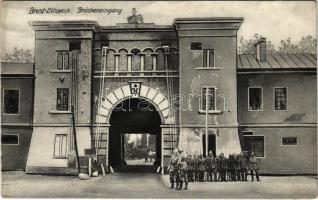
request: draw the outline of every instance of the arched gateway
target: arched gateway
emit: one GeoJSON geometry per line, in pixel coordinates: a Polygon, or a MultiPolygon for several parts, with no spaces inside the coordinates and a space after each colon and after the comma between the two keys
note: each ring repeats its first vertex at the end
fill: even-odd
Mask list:
{"type": "Polygon", "coordinates": [[[155,106],[160,115],[163,124],[175,124],[175,118],[170,114],[172,114],[168,99],[162,93],[155,89],[147,86],[141,85],[139,95],[135,95],[131,93],[131,89],[129,85],[127,85],[116,89],[108,94],[102,103],[101,110],[97,115],[96,119],[96,123],[109,124],[109,119],[111,114],[113,110],[118,104],[127,99],[132,98],[140,98],[144,99],[148,101],[155,106]]]}
{"type": "Polygon", "coordinates": [[[97,151],[100,160],[105,160],[106,166],[111,166],[115,168],[121,165],[124,161],[124,137],[130,134],[147,134],[155,137],[156,145],[156,158],[161,166],[163,166],[165,161],[164,160],[165,155],[169,155],[170,151],[165,151],[162,149],[172,149],[177,142],[176,136],[170,136],[178,134],[175,124],[175,114],[171,109],[169,101],[159,90],[143,85],[141,85],[137,94],[132,92],[132,85],[125,85],[110,92],[103,98],[96,117],[96,122],[97,126],[95,130],[96,134],[99,127],[99,133],[102,140],[97,151]],[[170,137],[174,138],[174,140],[168,139],[164,139],[170,137]]]}

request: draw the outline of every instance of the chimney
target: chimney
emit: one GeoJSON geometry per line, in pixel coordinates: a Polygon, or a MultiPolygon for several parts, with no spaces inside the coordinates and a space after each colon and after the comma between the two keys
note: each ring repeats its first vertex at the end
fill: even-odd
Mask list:
{"type": "Polygon", "coordinates": [[[261,62],[265,62],[266,60],[266,38],[261,37],[254,45],[255,49],[256,59],[261,62]]]}

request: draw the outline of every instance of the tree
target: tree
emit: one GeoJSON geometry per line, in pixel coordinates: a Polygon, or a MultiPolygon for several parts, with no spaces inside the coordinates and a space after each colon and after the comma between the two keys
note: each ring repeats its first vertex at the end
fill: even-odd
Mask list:
{"type": "MultiPolygon", "coordinates": [[[[278,49],[275,49],[275,47],[270,40],[267,40],[266,45],[266,53],[270,54],[275,53],[307,53],[316,54],[317,52],[317,39],[310,35],[301,38],[301,40],[295,43],[293,42],[292,41],[290,37],[285,40],[281,40],[278,49]]],[[[261,38],[262,36],[256,33],[253,37],[248,40],[244,39],[241,35],[240,39],[240,43],[238,48],[238,52],[241,54],[254,54],[255,49],[254,46],[255,42],[261,38]]]]}
{"type": "Polygon", "coordinates": [[[281,53],[298,53],[300,52],[299,47],[291,42],[291,38],[290,37],[285,40],[281,40],[278,52],[281,53]]]}
{"type": "Polygon", "coordinates": [[[305,37],[302,37],[298,44],[298,49],[299,47],[300,52],[306,53],[317,54],[317,39],[310,35],[309,35],[305,37]]]}
{"type": "MultiPolygon", "coordinates": [[[[251,38],[248,40],[244,39],[244,38],[242,35],[240,38],[240,43],[238,48],[238,52],[241,54],[253,54],[255,53],[255,49],[254,45],[262,36],[257,33],[255,33],[252,38],[251,38]]],[[[276,52],[275,47],[272,43],[271,41],[267,40],[266,45],[266,52],[270,54],[276,52]]]]}
{"type": "Polygon", "coordinates": [[[6,53],[2,60],[6,62],[14,62],[29,63],[33,63],[33,55],[31,54],[31,50],[27,49],[19,49],[16,47],[15,47],[12,53],[6,53]]]}

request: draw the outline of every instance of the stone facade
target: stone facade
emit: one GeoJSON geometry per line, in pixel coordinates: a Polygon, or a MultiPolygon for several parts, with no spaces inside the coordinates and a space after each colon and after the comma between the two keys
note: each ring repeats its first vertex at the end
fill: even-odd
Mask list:
{"type": "MultiPolygon", "coordinates": [[[[177,147],[185,152],[193,154],[205,154],[208,149],[217,155],[222,152],[227,155],[242,152],[247,131],[250,134],[264,136],[262,147],[265,156],[259,158],[262,173],[314,173],[317,168],[316,161],[316,93],[310,95],[316,81],[315,69],[311,68],[304,73],[292,69],[286,74],[279,70],[247,71],[239,68],[237,49],[237,32],[243,20],[242,18],[184,18],[175,20],[172,26],[155,25],[151,23],[118,24],[114,26],[101,27],[94,21],[30,22],[35,32],[35,62],[34,109],[32,123],[33,133],[26,165],[26,173],[55,173],[62,174],[73,173],[75,168],[72,158],[74,151],[71,117],[71,105],[74,105],[79,156],[82,159],[94,153],[107,168],[122,161],[122,154],[112,155],[122,150],[119,134],[145,131],[157,136],[157,159],[161,161],[161,166],[166,167],[173,149],[177,147]],[[126,110],[118,112],[116,109],[129,100],[139,103],[143,101],[149,103],[155,110],[144,115],[139,114],[141,126],[135,126],[128,123],[134,115],[125,114],[126,110]],[[248,87],[261,86],[263,90],[263,110],[251,112],[248,108],[248,87]],[[288,111],[273,111],[273,87],[288,87],[288,111]],[[293,136],[298,138],[298,146],[281,146],[281,138],[293,136]],[[291,156],[298,153],[311,156],[291,161],[291,156]],[[136,94],[132,91],[133,84],[140,84],[136,94]],[[150,120],[155,120],[154,129],[149,128],[150,120]],[[306,104],[301,104],[303,97],[307,98],[306,104]],[[299,161],[306,162],[306,166],[299,165],[299,161]],[[209,102],[204,101],[208,95],[209,102]],[[207,137],[208,145],[204,145],[207,137]]],[[[252,56],[256,64],[257,58],[252,56]]]]}

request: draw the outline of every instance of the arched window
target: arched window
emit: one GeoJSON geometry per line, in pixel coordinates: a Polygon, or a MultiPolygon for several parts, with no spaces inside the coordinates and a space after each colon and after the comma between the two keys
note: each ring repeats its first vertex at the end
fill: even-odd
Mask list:
{"type": "Polygon", "coordinates": [[[153,70],[154,69],[153,62],[153,58],[152,53],[153,55],[153,50],[149,48],[148,48],[143,51],[144,55],[144,70],[149,71],[149,70],[153,70]]]}
{"type": "Polygon", "coordinates": [[[115,59],[115,54],[116,52],[112,49],[108,49],[107,55],[107,59],[106,70],[110,71],[114,71],[115,69],[116,62],[115,59]]]}
{"type": "Polygon", "coordinates": [[[131,51],[131,59],[132,71],[140,71],[141,67],[140,53],[141,53],[139,49],[134,49],[132,50],[131,51]]]}
{"type": "Polygon", "coordinates": [[[156,57],[156,69],[159,70],[163,70],[165,69],[164,56],[164,50],[162,48],[158,48],[160,49],[157,49],[155,53],[157,54],[156,57]]]}
{"type": "Polygon", "coordinates": [[[119,71],[126,71],[128,70],[127,59],[127,55],[128,51],[124,49],[122,49],[118,51],[119,55],[119,59],[118,68],[119,71]]]}

